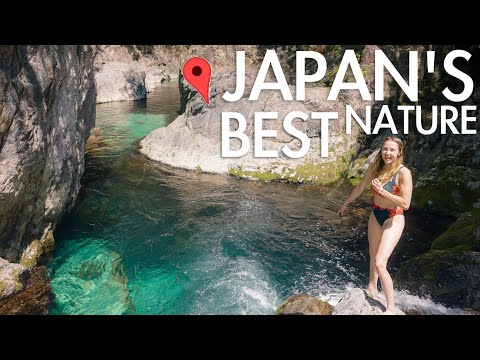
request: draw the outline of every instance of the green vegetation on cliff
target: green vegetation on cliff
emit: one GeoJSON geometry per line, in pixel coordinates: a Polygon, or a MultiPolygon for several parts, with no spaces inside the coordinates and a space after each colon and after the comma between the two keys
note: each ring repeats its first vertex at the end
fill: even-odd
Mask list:
{"type": "Polygon", "coordinates": [[[433,168],[429,172],[422,175],[414,185],[415,187],[413,193],[415,204],[423,209],[427,207],[445,211],[462,212],[471,210],[473,205],[480,197],[480,172],[479,170],[463,166],[455,166],[451,165],[443,169],[433,168]]]}
{"type": "Polygon", "coordinates": [[[465,213],[451,226],[443,233],[438,238],[433,241],[431,248],[433,250],[455,249],[461,251],[467,251],[469,250],[480,251],[480,236],[475,233],[479,227],[480,219],[480,209],[476,209],[470,212],[465,213]]]}

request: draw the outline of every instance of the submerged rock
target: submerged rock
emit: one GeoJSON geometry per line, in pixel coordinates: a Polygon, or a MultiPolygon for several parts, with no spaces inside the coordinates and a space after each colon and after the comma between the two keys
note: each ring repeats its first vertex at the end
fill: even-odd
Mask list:
{"type": "Polygon", "coordinates": [[[124,314],[133,312],[133,306],[129,297],[128,280],[120,255],[96,243],[81,243],[75,251],[71,249],[72,253],[59,267],[54,270],[54,275],[51,285],[55,295],[55,306],[51,312],[58,314],[124,314]]]}

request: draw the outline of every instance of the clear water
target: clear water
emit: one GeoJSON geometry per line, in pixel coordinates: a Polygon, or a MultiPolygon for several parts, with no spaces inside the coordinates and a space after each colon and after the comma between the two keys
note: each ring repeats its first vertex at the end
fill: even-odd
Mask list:
{"type": "MultiPolygon", "coordinates": [[[[306,293],[336,304],[347,287],[365,287],[368,277],[366,225],[369,213],[368,199],[361,199],[351,216],[339,218],[335,211],[350,189],[251,181],[210,174],[202,174],[171,168],[148,160],[137,151],[139,140],[156,128],[167,125],[177,117],[178,93],[176,83],[161,85],[146,101],[101,104],[97,106],[97,131],[86,155],[86,168],[79,197],[73,211],[64,217],[55,234],[57,246],[49,266],[55,298],[52,310],[53,314],[273,314],[282,301],[295,293],[306,293]]],[[[415,220],[411,218],[411,230],[407,229],[392,261],[392,272],[398,263],[426,249],[431,239],[442,229],[425,218],[415,220]]]]}

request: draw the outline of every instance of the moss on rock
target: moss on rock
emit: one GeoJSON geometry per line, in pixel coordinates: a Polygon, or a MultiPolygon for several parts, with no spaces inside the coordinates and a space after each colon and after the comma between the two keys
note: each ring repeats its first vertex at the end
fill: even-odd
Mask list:
{"type": "Polygon", "coordinates": [[[440,250],[453,248],[460,251],[467,251],[469,250],[480,251],[480,239],[476,238],[475,233],[479,223],[480,223],[480,210],[476,209],[470,212],[462,214],[463,215],[443,233],[433,241],[431,248],[433,250],[440,250]]]}
{"type": "Polygon", "coordinates": [[[274,173],[269,170],[265,171],[247,171],[243,170],[243,167],[233,168],[233,167],[229,169],[229,174],[232,175],[243,178],[255,179],[260,180],[269,181],[281,179],[282,174],[280,173],[274,173]]]}
{"type": "Polygon", "coordinates": [[[32,241],[27,248],[23,253],[20,262],[21,266],[22,265],[26,268],[31,268],[37,264],[39,258],[43,252],[43,247],[39,239],[36,240],[32,241]]]}
{"type": "Polygon", "coordinates": [[[294,183],[307,183],[319,185],[324,185],[332,183],[340,179],[346,170],[349,157],[342,157],[335,162],[321,163],[316,163],[312,161],[308,161],[292,168],[288,164],[276,163],[271,163],[268,167],[249,170],[245,169],[241,166],[237,167],[233,167],[229,169],[229,174],[239,177],[266,181],[283,180],[294,183]]]}
{"type": "Polygon", "coordinates": [[[413,198],[415,205],[421,208],[430,208],[444,211],[463,212],[472,209],[473,203],[480,198],[480,170],[470,168],[462,166],[450,166],[442,170],[434,168],[428,173],[422,175],[414,185],[413,198]]]}
{"type": "Polygon", "coordinates": [[[361,181],[363,177],[365,172],[366,164],[368,157],[363,156],[356,159],[355,160],[348,171],[347,176],[349,181],[352,186],[357,186],[361,181]]]}
{"type": "Polygon", "coordinates": [[[7,297],[16,292],[20,291],[23,287],[21,277],[24,271],[25,271],[25,267],[19,264],[15,263],[11,263],[1,258],[0,259],[0,300],[7,297]]]}
{"type": "Polygon", "coordinates": [[[442,303],[447,306],[462,307],[467,307],[476,310],[480,310],[480,294],[478,291],[480,284],[480,279],[478,276],[480,269],[480,253],[472,251],[465,251],[460,245],[454,249],[440,250],[431,250],[426,253],[408,261],[401,266],[395,276],[394,282],[399,289],[406,289],[415,294],[421,296],[430,296],[434,301],[442,303]]]}
{"type": "Polygon", "coordinates": [[[259,169],[255,171],[243,170],[242,167],[229,169],[229,173],[238,177],[262,180],[266,181],[281,180],[286,180],[290,182],[297,183],[327,184],[338,180],[341,176],[341,171],[337,168],[336,164],[329,163],[321,164],[316,164],[312,162],[308,162],[293,168],[291,168],[285,165],[278,165],[272,164],[269,168],[263,169],[259,169]]]}
{"type": "Polygon", "coordinates": [[[290,297],[281,304],[276,311],[276,315],[299,315],[297,314],[306,315],[331,315],[333,310],[333,306],[322,300],[315,297],[304,294],[298,294],[290,297]]]}

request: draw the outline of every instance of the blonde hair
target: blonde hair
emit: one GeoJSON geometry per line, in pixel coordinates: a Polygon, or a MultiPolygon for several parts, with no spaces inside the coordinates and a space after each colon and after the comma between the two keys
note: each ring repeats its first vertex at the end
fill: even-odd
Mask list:
{"type": "Polygon", "coordinates": [[[399,137],[389,136],[384,139],[381,146],[379,151],[374,161],[373,166],[373,178],[378,178],[382,184],[384,184],[393,177],[394,174],[403,163],[404,157],[404,146],[403,142],[399,137]],[[382,157],[382,151],[385,141],[392,141],[398,144],[399,151],[399,155],[395,161],[393,162],[391,167],[388,171],[384,171],[386,166],[382,157]]]}

